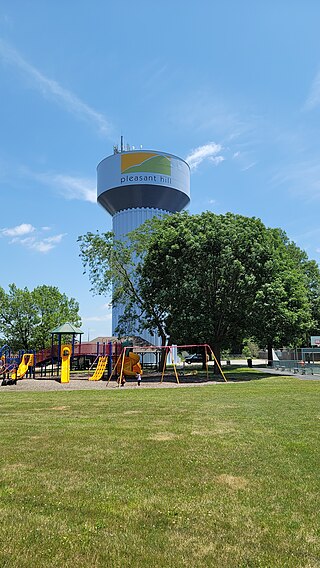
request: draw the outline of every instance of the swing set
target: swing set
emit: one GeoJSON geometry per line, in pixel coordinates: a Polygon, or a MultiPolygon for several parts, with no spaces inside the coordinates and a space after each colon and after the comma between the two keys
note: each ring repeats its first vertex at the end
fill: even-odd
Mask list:
{"type": "Polygon", "coordinates": [[[186,344],[188,345],[146,346],[124,346],[119,355],[106,384],[107,387],[112,378],[116,378],[118,382],[119,387],[124,385],[126,378],[141,377],[144,366],[143,361],[144,355],[148,355],[155,354],[158,361],[158,354],[163,355],[163,349],[164,353],[162,364],[161,372],[160,383],[163,383],[168,365],[168,358],[170,357],[172,364],[174,377],[178,385],[181,383],[179,376],[179,369],[177,365],[176,358],[177,350],[195,348],[199,348],[203,349],[206,372],[206,379],[209,380],[209,359],[213,360],[216,364],[223,381],[228,382],[217,359],[210,345],[206,344],[186,344]],[[139,352],[142,356],[142,367],[141,365],[139,352]]]}

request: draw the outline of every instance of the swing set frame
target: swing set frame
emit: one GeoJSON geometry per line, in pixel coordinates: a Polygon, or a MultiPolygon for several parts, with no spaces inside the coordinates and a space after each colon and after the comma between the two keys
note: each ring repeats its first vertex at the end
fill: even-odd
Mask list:
{"type": "Polygon", "coordinates": [[[177,384],[180,384],[179,376],[173,350],[191,348],[204,348],[204,353],[206,365],[206,371],[207,381],[209,378],[209,370],[208,365],[209,353],[214,361],[215,362],[224,381],[224,382],[228,382],[217,359],[210,345],[208,344],[186,344],[184,345],[149,346],[123,346],[121,352],[117,358],[116,362],[113,366],[112,371],[108,379],[106,387],[114,376],[116,375],[116,371],[121,361],[120,371],[118,379],[119,387],[123,384],[124,374],[124,363],[127,349],[133,350],[137,353],[159,350],[165,350],[165,356],[163,360],[160,383],[163,383],[166,369],[167,367],[167,359],[170,353],[175,377],[177,384]]]}

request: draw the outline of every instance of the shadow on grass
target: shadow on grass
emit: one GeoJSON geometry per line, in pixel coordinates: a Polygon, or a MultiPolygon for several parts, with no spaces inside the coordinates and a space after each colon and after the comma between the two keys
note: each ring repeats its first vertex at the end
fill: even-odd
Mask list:
{"type": "Polygon", "coordinates": [[[272,373],[265,372],[252,369],[240,368],[236,368],[225,371],[225,375],[228,381],[233,382],[246,381],[259,380],[273,376],[272,373]]]}
{"type": "MultiPolygon", "coordinates": [[[[231,366],[226,369],[223,369],[224,374],[228,382],[238,382],[258,380],[266,378],[270,378],[270,373],[265,373],[262,371],[257,371],[253,369],[249,369],[246,367],[231,366]]],[[[221,375],[216,375],[211,372],[207,373],[201,370],[196,370],[192,372],[178,371],[178,375],[180,384],[199,384],[215,382],[223,383],[225,382],[221,375]]],[[[156,384],[161,382],[161,373],[145,373],[142,378],[143,383],[148,384],[156,384]]],[[[163,383],[177,383],[176,375],[172,372],[164,374],[163,383]]],[[[136,383],[135,379],[126,378],[127,384],[136,383]]]]}

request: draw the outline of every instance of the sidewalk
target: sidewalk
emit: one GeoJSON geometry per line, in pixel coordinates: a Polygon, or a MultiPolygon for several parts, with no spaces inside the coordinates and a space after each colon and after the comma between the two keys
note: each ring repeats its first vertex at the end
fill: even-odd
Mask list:
{"type": "MultiPolygon", "coordinates": [[[[311,374],[294,373],[293,371],[285,370],[281,370],[270,367],[267,366],[267,359],[252,359],[252,368],[257,371],[261,370],[261,372],[275,375],[284,376],[292,376],[298,378],[302,380],[311,380],[320,381],[320,375],[318,374],[313,375],[311,374]]],[[[247,367],[247,363],[245,359],[233,359],[230,361],[231,365],[236,365],[240,366],[247,367]]],[[[226,364],[224,360],[222,360],[222,368],[224,368],[226,364]]]]}

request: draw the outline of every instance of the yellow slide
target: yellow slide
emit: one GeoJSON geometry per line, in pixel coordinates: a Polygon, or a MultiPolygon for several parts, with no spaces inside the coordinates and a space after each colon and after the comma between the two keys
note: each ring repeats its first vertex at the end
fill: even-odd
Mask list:
{"type": "MultiPolygon", "coordinates": [[[[137,373],[141,375],[143,371],[142,370],[140,363],[140,357],[137,353],[129,352],[129,356],[124,358],[123,370],[123,374],[127,377],[136,377],[137,373]]],[[[120,374],[121,370],[121,366],[122,362],[121,360],[118,364],[118,371],[120,374]]]]}
{"type": "Polygon", "coordinates": [[[103,356],[99,357],[98,363],[94,373],[89,379],[91,381],[97,381],[101,379],[105,371],[107,365],[108,357],[106,356],[103,356]]]}
{"type": "Polygon", "coordinates": [[[17,373],[16,378],[18,379],[22,379],[26,374],[28,370],[28,368],[34,365],[34,355],[32,354],[24,354],[17,370],[17,373]]]}
{"type": "Polygon", "coordinates": [[[72,350],[72,346],[70,345],[62,345],[61,348],[61,383],[69,383],[70,381],[70,361],[72,350]]]}

